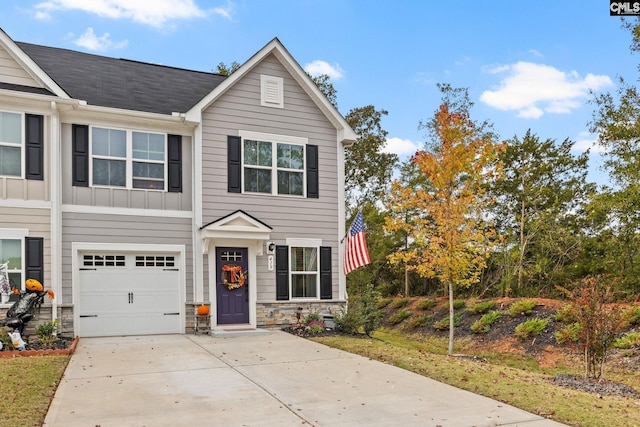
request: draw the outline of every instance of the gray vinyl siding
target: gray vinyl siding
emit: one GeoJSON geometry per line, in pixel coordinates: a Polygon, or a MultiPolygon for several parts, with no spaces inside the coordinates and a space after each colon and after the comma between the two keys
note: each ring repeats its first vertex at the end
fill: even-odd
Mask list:
{"type": "Polygon", "coordinates": [[[171,245],[185,245],[185,262],[186,294],[185,299],[187,303],[193,300],[193,266],[192,219],[140,216],[75,213],[66,212],[62,216],[62,273],[63,303],[68,304],[72,303],[72,243],[105,243],[171,245]]]}
{"type": "MultiPolygon", "coordinates": [[[[154,190],[95,187],[78,187],[72,185],[72,149],[71,124],[62,124],[62,203],[72,205],[94,206],[141,209],[187,211],[192,211],[193,178],[192,171],[192,137],[182,136],[182,157],[183,183],[182,192],[170,192],[154,190]]],[[[119,128],[122,126],[113,126],[119,128]]]]}
{"type": "MultiPolygon", "coordinates": [[[[344,190],[338,187],[338,147],[336,129],[274,56],[269,56],[221,97],[203,113],[203,223],[206,224],[239,209],[244,211],[272,227],[271,240],[284,245],[286,237],[322,239],[322,245],[332,247],[333,296],[338,294],[338,192],[344,190]],[[310,198],[232,193],[227,193],[227,135],[237,135],[240,130],[308,138],[308,144],[318,145],[319,167],[319,199],[310,198]],[[260,74],[284,78],[284,109],[265,107],[260,105],[260,74]]],[[[267,271],[267,256],[257,257],[258,301],[275,301],[275,271],[267,271]]]]}
{"type": "MultiPolygon", "coordinates": [[[[49,129],[51,125],[50,117],[44,116],[44,139],[43,168],[44,166],[43,180],[30,180],[18,177],[6,176],[0,176],[0,199],[15,200],[26,201],[50,201],[50,166],[51,146],[49,129]]],[[[0,111],[9,111],[19,113],[15,108],[5,109],[0,102],[0,111]]],[[[21,168],[24,176],[26,167],[24,159],[21,168]]],[[[23,115],[23,138],[24,136],[24,114],[23,115]]],[[[22,147],[24,157],[25,143],[22,147]]],[[[22,111],[22,113],[31,113],[30,111],[22,111]]]]}
{"type": "MultiPolygon", "coordinates": [[[[6,207],[0,207],[0,228],[5,229],[27,229],[29,233],[28,237],[43,237],[44,273],[44,284],[47,289],[50,289],[51,279],[51,224],[50,209],[44,209],[6,207]]],[[[48,302],[47,298],[44,302],[48,302]]]]}
{"type": "Polygon", "coordinates": [[[4,48],[0,47],[0,82],[33,87],[43,87],[33,79],[22,67],[19,63],[14,60],[11,56],[4,48]]]}

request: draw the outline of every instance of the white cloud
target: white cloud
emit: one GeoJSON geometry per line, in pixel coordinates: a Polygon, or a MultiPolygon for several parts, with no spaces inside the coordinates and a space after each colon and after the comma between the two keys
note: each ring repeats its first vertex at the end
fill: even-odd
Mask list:
{"type": "Polygon", "coordinates": [[[542,53],[535,49],[530,49],[529,52],[531,54],[534,56],[539,57],[543,57],[542,53]]]}
{"type": "Polygon", "coordinates": [[[161,27],[172,21],[182,19],[201,18],[210,15],[219,15],[230,19],[233,8],[233,3],[229,2],[226,7],[217,7],[213,9],[203,10],[192,0],[156,0],[152,1],[144,0],[47,0],[35,5],[35,18],[43,20],[50,19],[52,13],[59,11],[68,11],[77,10],[107,18],[116,19],[129,19],[135,22],[155,27],[161,27]]]}
{"type": "Polygon", "coordinates": [[[597,153],[599,154],[605,152],[605,149],[599,144],[597,136],[586,132],[582,132],[578,137],[572,148],[572,151],[583,152],[590,148],[590,153],[597,153]]]}
{"type": "Polygon", "coordinates": [[[495,67],[489,71],[494,74],[508,74],[502,81],[496,90],[488,90],[482,93],[480,100],[490,106],[507,111],[517,111],[519,117],[528,118],[540,118],[544,113],[561,114],[567,114],[581,105],[580,100],[587,97],[590,90],[597,90],[613,84],[609,76],[588,74],[583,78],[576,72],[564,72],[548,65],[525,62],[520,62],[510,65],[495,67]]]}
{"type": "Polygon", "coordinates": [[[337,63],[333,65],[321,60],[317,60],[305,65],[303,69],[313,76],[316,76],[324,74],[328,75],[330,78],[336,80],[342,78],[344,74],[344,72],[341,67],[337,63]]]}
{"type": "Polygon", "coordinates": [[[407,139],[395,138],[387,138],[384,147],[382,148],[382,152],[389,153],[394,153],[400,156],[409,156],[415,154],[419,148],[419,144],[407,139]]]}
{"type": "Polygon", "coordinates": [[[129,42],[126,40],[119,42],[113,42],[110,38],[110,33],[105,33],[101,36],[97,36],[94,32],[93,28],[89,27],[79,38],[72,42],[77,45],[93,51],[104,51],[113,48],[125,48],[129,42]]]}

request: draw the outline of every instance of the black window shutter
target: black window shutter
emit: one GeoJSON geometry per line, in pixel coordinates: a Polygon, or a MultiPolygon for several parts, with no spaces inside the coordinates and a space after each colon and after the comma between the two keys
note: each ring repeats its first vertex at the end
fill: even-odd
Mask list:
{"type": "Polygon", "coordinates": [[[37,279],[41,283],[44,285],[44,267],[43,244],[43,238],[37,237],[26,237],[25,240],[26,272],[26,279],[31,278],[37,279]]]}
{"type": "Polygon", "coordinates": [[[73,186],[89,187],[89,182],[88,172],[89,170],[89,129],[87,125],[78,125],[74,124],[72,127],[72,179],[73,186]]]}
{"type": "Polygon", "coordinates": [[[241,137],[237,136],[227,136],[227,142],[228,148],[227,152],[228,158],[228,192],[237,193],[241,193],[241,175],[242,171],[241,156],[241,137]]]}
{"type": "Polygon", "coordinates": [[[276,300],[289,300],[289,269],[288,250],[288,246],[276,246],[276,300]]]}
{"type": "Polygon", "coordinates": [[[168,192],[182,192],[182,137],[179,135],[168,135],[168,192]]]}
{"type": "Polygon", "coordinates": [[[26,150],[25,154],[26,166],[26,178],[34,180],[44,180],[43,164],[44,150],[44,117],[40,115],[25,114],[25,130],[26,150]]]}
{"type": "Polygon", "coordinates": [[[320,299],[332,299],[332,270],[331,247],[326,247],[322,246],[324,247],[320,247],[320,299]]]}
{"type": "Polygon", "coordinates": [[[318,145],[307,145],[306,150],[307,194],[307,198],[319,198],[318,165],[318,145]]]}

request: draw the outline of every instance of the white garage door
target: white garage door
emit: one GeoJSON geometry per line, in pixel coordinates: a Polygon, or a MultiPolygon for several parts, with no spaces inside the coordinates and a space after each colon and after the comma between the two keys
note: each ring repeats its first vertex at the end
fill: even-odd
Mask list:
{"type": "Polygon", "coordinates": [[[180,274],[177,254],[81,253],[78,273],[80,290],[77,308],[79,312],[78,335],[86,337],[97,336],[132,335],[180,333],[180,274]]]}

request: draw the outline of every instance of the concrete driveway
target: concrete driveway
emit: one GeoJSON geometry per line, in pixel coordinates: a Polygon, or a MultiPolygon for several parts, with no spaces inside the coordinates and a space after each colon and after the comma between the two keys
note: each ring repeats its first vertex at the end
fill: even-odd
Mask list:
{"type": "Polygon", "coordinates": [[[173,335],[81,339],[61,381],[45,421],[45,427],[176,426],[456,426],[512,426],[535,427],[562,425],[505,404],[458,389],[389,365],[328,347],[276,330],[262,330],[251,334],[225,337],[173,335]]]}

